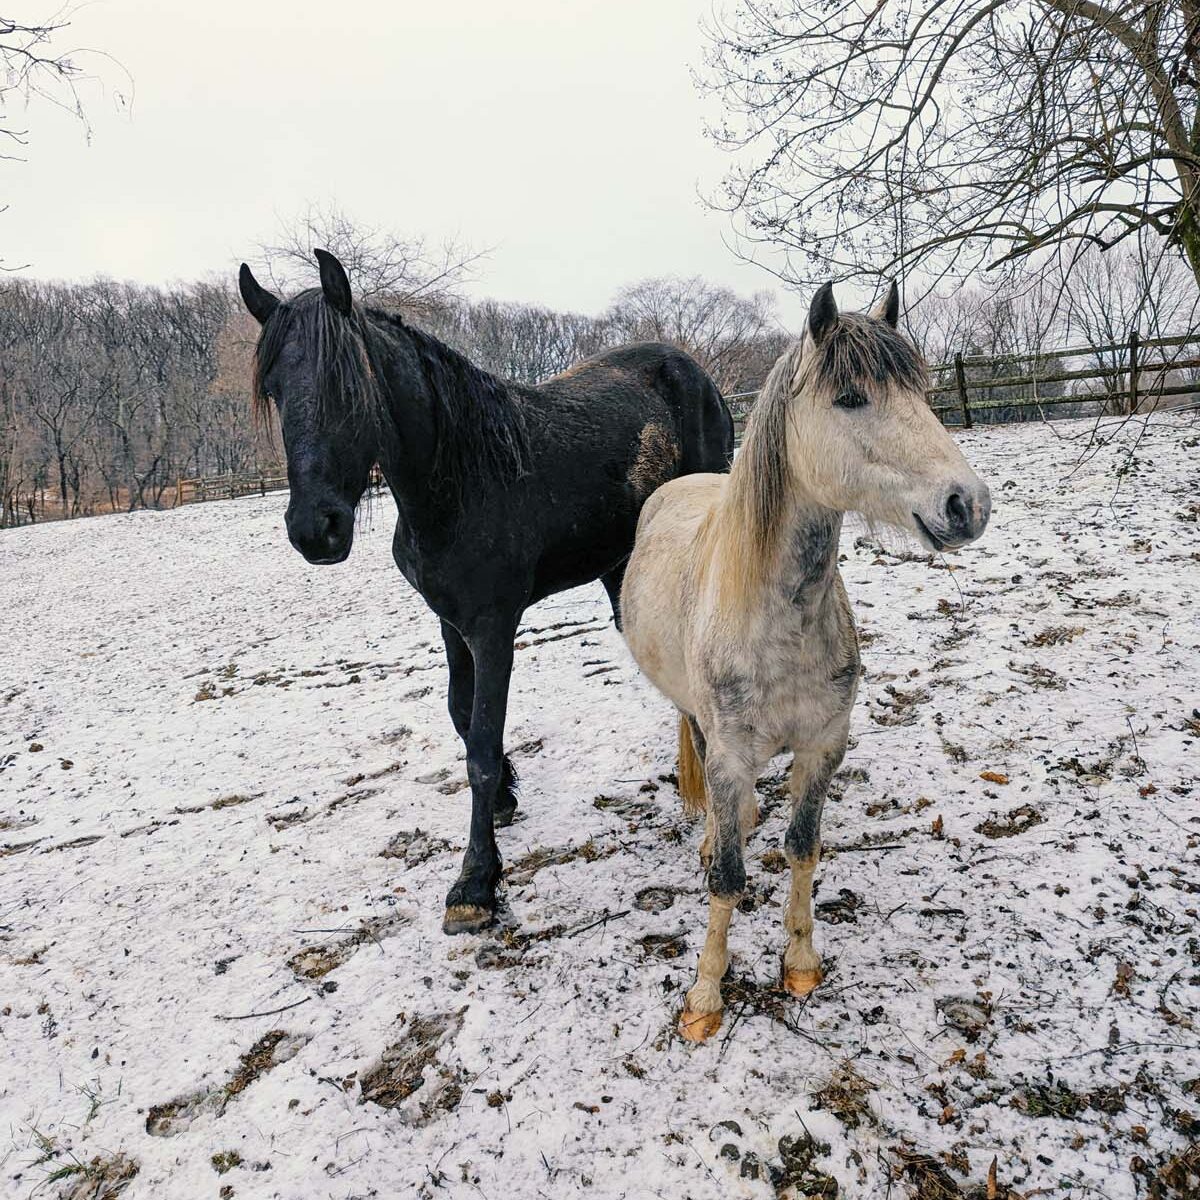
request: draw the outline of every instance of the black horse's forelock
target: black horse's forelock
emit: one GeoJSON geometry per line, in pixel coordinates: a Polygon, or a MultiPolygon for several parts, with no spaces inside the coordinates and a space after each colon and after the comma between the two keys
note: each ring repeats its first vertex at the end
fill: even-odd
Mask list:
{"type": "Polygon", "coordinates": [[[296,334],[314,354],[317,411],[322,420],[378,420],[384,408],[378,378],[369,353],[363,312],[356,308],[348,319],[328,306],[320,289],[309,289],[275,308],[261,330],[255,354],[252,391],[255,413],[260,420],[269,420],[272,402],[264,381],[289,339],[296,334]]]}
{"type": "Polygon", "coordinates": [[[372,336],[402,336],[410,340],[433,403],[437,439],[432,472],[437,483],[454,495],[484,474],[500,482],[513,482],[528,472],[529,445],[521,405],[504,382],[481,370],[452,348],[393,313],[356,306],[348,317],[329,305],[320,289],[310,289],[276,308],[263,326],[256,350],[253,377],[254,410],[260,420],[268,419],[272,406],[264,381],[288,339],[297,334],[315,353],[317,415],[321,421],[370,423],[381,437],[393,428],[391,405],[372,350],[372,336]]]}

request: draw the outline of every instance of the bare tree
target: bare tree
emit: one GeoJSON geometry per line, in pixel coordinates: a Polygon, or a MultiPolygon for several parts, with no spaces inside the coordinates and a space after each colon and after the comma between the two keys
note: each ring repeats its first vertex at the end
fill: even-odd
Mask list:
{"type": "Polygon", "coordinates": [[[705,81],[724,101],[726,122],[712,131],[722,144],[742,152],[727,179],[720,204],[740,214],[747,238],[786,250],[785,277],[801,278],[815,269],[849,276],[966,273],[980,266],[1037,265],[1085,246],[1109,248],[1146,230],[1166,240],[1200,278],[1200,4],[1195,0],[952,0],[795,5],[787,0],[740,0],[712,26],[705,81]]]}
{"type": "MultiPolygon", "coordinates": [[[[1194,280],[1185,263],[1176,255],[1159,253],[1142,238],[1104,254],[1092,249],[1080,256],[1071,274],[1070,286],[1062,289],[1067,341],[1080,341],[1094,348],[1088,358],[1105,373],[1099,384],[1108,395],[1106,410],[1126,415],[1131,410],[1129,338],[1136,331],[1143,342],[1195,331],[1200,311],[1194,280]]],[[[1173,360],[1187,363],[1194,360],[1195,346],[1165,346],[1143,351],[1142,362],[1167,363],[1166,367],[1144,373],[1141,380],[1142,401],[1160,383],[1177,382],[1167,377],[1173,360]]]]}
{"type": "Polygon", "coordinates": [[[723,391],[731,391],[746,385],[757,386],[780,351],[780,332],[771,295],[764,291],[747,298],[698,278],[661,277],[643,280],[623,288],[604,318],[610,328],[609,341],[655,340],[674,344],[694,355],[723,391]]]}
{"type": "Polygon", "coordinates": [[[506,378],[529,383],[541,382],[609,345],[609,333],[603,320],[577,313],[560,312],[540,306],[484,299],[476,301],[463,300],[446,306],[439,312],[427,314],[422,324],[484,368],[506,378]]]}
{"type": "Polygon", "coordinates": [[[404,236],[354,219],[335,205],[311,206],[296,219],[283,223],[275,241],[260,246],[264,269],[280,289],[287,290],[310,284],[315,273],[313,251],[317,246],[333,252],[346,267],[357,295],[374,304],[415,312],[425,312],[439,308],[457,296],[485,252],[476,251],[452,239],[437,244],[422,236],[404,236]]]}

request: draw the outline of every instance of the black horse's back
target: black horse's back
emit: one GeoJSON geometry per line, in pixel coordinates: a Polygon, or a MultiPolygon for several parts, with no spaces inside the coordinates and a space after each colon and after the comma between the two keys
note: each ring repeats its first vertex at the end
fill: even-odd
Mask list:
{"type": "Polygon", "coordinates": [[[646,342],[605,350],[531,391],[545,395],[553,392],[584,396],[591,411],[631,407],[644,425],[653,420],[655,399],[669,411],[678,456],[670,475],[727,471],[733,459],[734,425],[731,413],[713,380],[694,358],[682,350],[666,343],[646,342]]]}
{"type": "Polygon", "coordinates": [[[619,591],[620,573],[632,549],[641,507],[657,487],[682,474],[728,470],[733,448],[733,422],[716,386],[695,360],[678,348],[660,343],[638,343],[604,351],[543,384],[521,390],[536,469],[527,483],[524,499],[535,511],[524,520],[540,528],[544,550],[538,559],[533,600],[600,578],[613,596],[619,591]]]}

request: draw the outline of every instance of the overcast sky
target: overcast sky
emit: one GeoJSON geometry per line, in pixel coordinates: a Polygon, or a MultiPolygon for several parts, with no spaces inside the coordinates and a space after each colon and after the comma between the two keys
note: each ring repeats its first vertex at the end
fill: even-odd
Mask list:
{"type": "MultiPolygon", "coordinates": [[[[603,308],[621,284],[656,274],[700,274],[744,292],[776,287],[772,275],[740,262],[726,246],[730,219],[704,207],[699,193],[713,191],[729,160],[703,134],[704,115],[715,110],[695,91],[689,71],[700,64],[706,0],[432,0],[312,2],[308,0],[95,0],[76,13],[64,44],[96,47],[114,56],[133,78],[132,106],[123,112],[115,94],[127,86],[120,70],[95,61],[108,89],[86,93],[93,132],[89,146],[78,123],[44,104],[8,113],[9,124],[29,127],[27,162],[0,162],[6,212],[0,215],[0,255],[40,277],[79,278],[98,274],[158,283],[230,269],[307,204],[334,202],[366,222],[493,247],[474,292],[591,312],[603,308]]],[[[800,298],[781,296],[781,314],[794,326],[803,308],[800,298]]]]}

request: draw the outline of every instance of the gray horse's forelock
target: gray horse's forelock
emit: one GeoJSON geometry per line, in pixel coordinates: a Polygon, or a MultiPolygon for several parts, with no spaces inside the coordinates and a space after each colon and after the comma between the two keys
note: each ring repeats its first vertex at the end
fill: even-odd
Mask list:
{"type": "Polygon", "coordinates": [[[833,328],[814,350],[811,365],[814,380],[835,393],[855,384],[866,383],[882,386],[890,383],[903,389],[924,391],[929,384],[926,363],[913,345],[901,334],[885,322],[857,313],[841,314],[833,328]]]}

